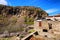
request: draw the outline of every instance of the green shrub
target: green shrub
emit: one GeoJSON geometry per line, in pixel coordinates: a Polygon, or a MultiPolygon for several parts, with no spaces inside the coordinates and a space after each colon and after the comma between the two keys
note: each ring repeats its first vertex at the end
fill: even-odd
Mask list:
{"type": "Polygon", "coordinates": [[[35,31],[35,30],[32,29],[27,32],[31,33],[35,31]]]}
{"type": "Polygon", "coordinates": [[[25,24],[29,25],[33,25],[34,23],[34,19],[32,18],[25,17],[25,24]]]}
{"type": "Polygon", "coordinates": [[[21,35],[20,38],[23,38],[24,36],[25,35],[21,35]]]}

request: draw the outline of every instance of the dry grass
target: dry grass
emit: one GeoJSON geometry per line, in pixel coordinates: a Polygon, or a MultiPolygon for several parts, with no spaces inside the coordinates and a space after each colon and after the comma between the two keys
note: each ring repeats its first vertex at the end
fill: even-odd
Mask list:
{"type": "Polygon", "coordinates": [[[0,40],[16,40],[17,37],[15,35],[14,37],[6,38],[0,38],[0,40]]]}

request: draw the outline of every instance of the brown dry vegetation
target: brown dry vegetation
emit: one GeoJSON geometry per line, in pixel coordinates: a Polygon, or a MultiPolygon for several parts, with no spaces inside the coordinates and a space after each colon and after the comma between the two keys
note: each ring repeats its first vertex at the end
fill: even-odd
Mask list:
{"type": "Polygon", "coordinates": [[[34,24],[34,21],[36,17],[41,17],[39,18],[44,17],[46,17],[48,14],[40,8],[27,6],[19,6],[15,7],[3,5],[0,5],[0,33],[3,33],[6,29],[8,32],[12,32],[23,31],[25,27],[26,29],[27,25],[31,25],[34,24]]]}

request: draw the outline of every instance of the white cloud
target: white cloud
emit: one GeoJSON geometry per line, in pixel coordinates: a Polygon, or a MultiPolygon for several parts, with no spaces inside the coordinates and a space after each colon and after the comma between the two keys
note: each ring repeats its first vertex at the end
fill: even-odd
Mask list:
{"type": "Polygon", "coordinates": [[[0,0],[0,4],[7,5],[8,5],[7,1],[5,0],[0,0]]]}
{"type": "Polygon", "coordinates": [[[59,11],[58,9],[49,9],[44,11],[48,12],[46,13],[53,13],[59,11]]]}

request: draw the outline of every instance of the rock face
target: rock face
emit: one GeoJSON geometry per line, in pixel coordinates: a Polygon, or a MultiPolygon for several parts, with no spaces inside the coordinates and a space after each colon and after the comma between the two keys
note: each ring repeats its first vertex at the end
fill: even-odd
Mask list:
{"type": "Polygon", "coordinates": [[[46,12],[41,9],[36,7],[24,6],[19,6],[15,7],[3,5],[0,5],[0,14],[5,15],[6,16],[10,14],[13,15],[26,15],[30,17],[33,16],[31,17],[36,17],[36,16],[40,17],[40,16],[44,17],[48,15],[46,12]]]}
{"type": "Polygon", "coordinates": [[[6,30],[8,30],[10,33],[12,30],[12,32],[17,31],[22,31],[25,26],[26,28],[26,24],[33,24],[33,21],[38,18],[38,19],[43,18],[47,16],[48,16],[48,14],[40,8],[29,6],[19,6],[15,7],[3,5],[0,5],[0,32],[2,32],[6,30]],[[13,30],[14,30],[15,31],[13,31],[13,30]]]}

